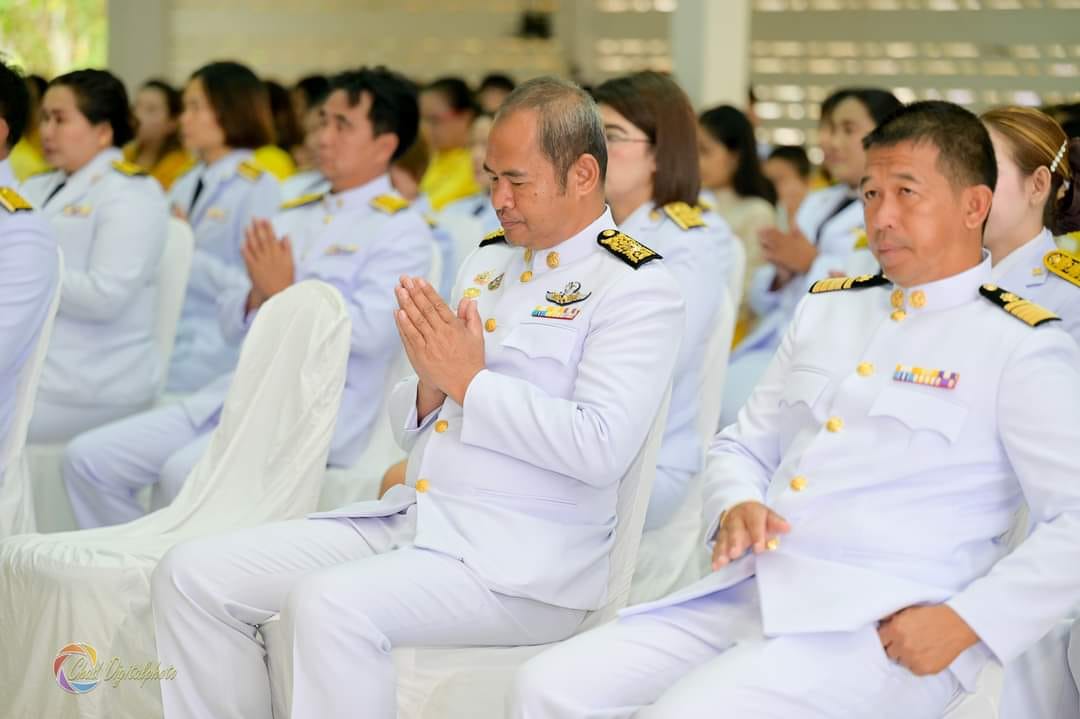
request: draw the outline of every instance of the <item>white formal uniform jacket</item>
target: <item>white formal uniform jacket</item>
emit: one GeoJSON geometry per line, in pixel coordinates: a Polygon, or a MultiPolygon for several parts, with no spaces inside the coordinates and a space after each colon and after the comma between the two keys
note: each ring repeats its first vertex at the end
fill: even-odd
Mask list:
{"type": "Polygon", "coordinates": [[[947,602],[982,639],[950,667],[968,690],[973,689],[978,670],[990,656],[1006,663],[1043,635],[1080,597],[1080,483],[1074,455],[1080,443],[1080,352],[1075,341],[1051,322],[1034,329],[982,295],[981,287],[992,281],[988,255],[980,265],[947,279],[912,288],[877,287],[813,294],[803,300],[774,360],[736,422],[715,437],[707,467],[705,514],[713,537],[721,511],[743,501],[761,501],[788,520],[792,528],[775,551],[746,556],[665,599],[626,610],[633,613],[676,604],[726,588],[753,574],[757,578],[765,635],[856,630],[911,605],[947,602]],[[1028,503],[1035,530],[1011,555],[1002,540],[1022,499],[1028,503]]]}
{"type": "Polygon", "coordinates": [[[167,197],[170,205],[187,216],[195,237],[195,249],[168,379],[168,390],[189,393],[235,367],[238,357],[238,347],[225,341],[217,320],[217,301],[224,292],[245,284],[246,272],[241,254],[246,230],[255,218],[268,219],[276,213],[280,204],[278,183],[272,174],[256,168],[251,162],[251,150],[235,150],[210,165],[200,163],[176,181],[167,197]],[[192,200],[200,179],[204,185],[194,206],[192,200]]]}
{"type": "Polygon", "coordinates": [[[131,406],[149,403],[155,396],[163,369],[155,341],[160,262],[166,240],[167,209],[159,184],[147,174],[133,175],[130,166],[113,164],[122,161],[122,152],[114,147],[100,152],[85,166],[70,176],[58,170],[28,178],[21,191],[44,214],[65,257],[61,299],[40,383],[38,396],[60,404],[80,406],[131,406]],[[53,190],[63,182],[63,188],[46,203],[53,190]]]}
{"type": "Polygon", "coordinates": [[[391,419],[401,445],[411,450],[409,475],[416,492],[404,487],[377,501],[357,503],[316,517],[387,516],[417,505],[415,545],[462,559],[494,591],[576,609],[593,609],[605,603],[619,482],[643,444],[668,386],[684,325],[683,304],[676,283],[659,261],[648,261],[636,269],[597,243],[600,233],[615,226],[607,210],[596,221],[552,249],[533,253],[498,241],[479,248],[461,267],[452,306],[463,296],[476,298],[483,322],[486,366],[472,381],[461,406],[449,398],[426,418],[416,417],[417,380],[399,383],[391,399],[391,419]]]}
{"type": "MultiPolygon", "coordinates": [[[[483,192],[456,200],[447,204],[438,212],[432,215],[439,226],[449,233],[453,243],[454,261],[459,265],[471,255],[477,244],[477,238],[486,236],[500,228],[500,223],[491,203],[490,194],[483,192]]],[[[458,267],[454,266],[452,277],[456,277],[458,267]]]]}
{"type": "Polygon", "coordinates": [[[1070,257],[1059,249],[1049,229],[1044,229],[1040,234],[1008,255],[994,266],[992,276],[995,283],[1008,288],[1027,299],[1053,311],[1062,318],[1061,327],[1080,343],[1080,258],[1070,257]],[[1071,266],[1073,281],[1065,279],[1051,270],[1051,263],[1059,261],[1071,266]]]}
{"type": "MultiPolygon", "coordinates": [[[[17,384],[26,362],[34,350],[59,280],[56,243],[44,218],[26,202],[27,208],[21,207],[16,197],[7,194],[14,190],[16,181],[7,159],[0,161],[0,448],[4,446],[13,418],[17,384]]],[[[3,457],[0,449],[0,485],[4,477],[3,457]]]]}
{"type": "Polygon", "coordinates": [[[323,194],[330,191],[331,187],[329,182],[319,170],[307,170],[295,173],[280,183],[281,202],[287,202],[298,199],[310,194],[323,194]]]}
{"type": "MultiPolygon", "coordinates": [[[[313,199],[305,204],[288,209],[273,217],[274,232],[280,238],[288,235],[292,244],[297,281],[314,278],[329,283],[343,294],[351,321],[351,343],[344,394],[330,453],[330,464],[337,466],[352,465],[364,450],[377,415],[391,370],[401,350],[393,313],[397,306],[394,290],[401,275],[426,276],[435,247],[426,221],[392,190],[388,177],[384,175],[358,188],[313,199]]],[[[254,319],[254,313],[245,313],[250,283],[245,279],[244,284],[229,291],[220,301],[220,323],[227,339],[240,344],[254,319]]],[[[232,376],[227,374],[182,402],[194,425],[201,425],[219,413],[232,376]]]]}
{"type": "Polygon", "coordinates": [[[774,265],[767,263],[758,268],[751,277],[748,298],[750,306],[759,319],[752,330],[734,351],[733,358],[748,350],[775,349],[799,302],[814,282],[829,277],[831,272],[845,272],[865,222],[862,203],[857,199],[839,213],[830,217],[835,208],[852,194],[852,190],[843,184],[813,192],[807,196],[796,214],[795,222],[798,228],[811,243],[815,243],[818,254],[807,273],[795,277],[779,290],[770,289],[777,273],[774,265]]]}
{"type": "Polygon", "coordinates": [[[713,213],[702,216],[682,203],[673,203],[672,213],[689,213],[679,225],[665,209],[654,209],[651,203],[646,203],[629,215],[620,227],[625,233],[661,254],[664,266],[674,277],[682,293],[686,308],[686,325],[682,344],[676,359],[670,407],[657,462],[659,471],[653,486],[646,527],[660,526],[675,513],[685,495],[686,481],[702,469],[705,452],[697,425],[704,379],[704,356],[715,326],[731,265],[733,243],[739,242],[723,219],[713,213]]]}

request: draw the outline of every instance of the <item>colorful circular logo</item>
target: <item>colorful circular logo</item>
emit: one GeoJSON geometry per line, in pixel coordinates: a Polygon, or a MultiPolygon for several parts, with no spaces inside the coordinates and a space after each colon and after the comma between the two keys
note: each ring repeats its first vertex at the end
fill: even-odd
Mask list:
{"type": "Polygon", "coordinates": [[[71,643],[62,648],[58,653],[54,661],[54,672],[58,685],[65,691],[71,694],[85,694],[95,689],[98,684],[97,673],[97,653],[93,646],[85,643],[71,643]]]}

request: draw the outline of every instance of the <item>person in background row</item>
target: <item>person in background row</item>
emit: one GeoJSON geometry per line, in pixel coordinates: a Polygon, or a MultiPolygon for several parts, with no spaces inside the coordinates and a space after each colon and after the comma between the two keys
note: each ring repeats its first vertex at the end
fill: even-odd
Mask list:
{"type": "MultiPolygon", "coordinates": [[[[304,133],[304,141],[302,146],[295,149],[293,155],[297,162],[298,171],[281,183],[281,198],[284,203],[307,195],[328,192],[329,185],[318,166],[318,139],[321,126],[321,107],[326,98],[324,94],[320,96],[312,96],[311,101],[303,105],[306,109],[302,117],[302,126],[304,133]]],[[[298,94],[294,88],[294,97],[298,94]]]]}
{"type": "Polygon", "coordinates": [[[696,206],[700,190],[700,178],[694,171],[697,148],[694,111],[685,93],[670,77],[654,72],[645,72],[606,81],[592,92],[603,118],[609,165],[605,194],[618,229],[661,254],[681,291],[686,310],[682,343],[676,356],[675,375],[664,435],[657,457],[657,470],[644,526],[647,531],[664,526],[681,505],[691,478],[702,469],[704,452],[697,423],[706,369],[703,365],[722,302],[727,298],[733,243],[738,242],[722,219],[715,216],[705,220],[696,206]]]}
{"type": "Polygon", "coordinates": [[[804,147],[789,145],[775,147],[763,165],[763,172],[772,184],[777,193],[777,228],[782,232],[787,232],[796,225],[795,216],[809,192],[812,167],[804,147]]]}
{"type": "Polygon", "coordinates": [[[41,133],[45,158],[57,170],[30,178],[23,186],[27,198],[44,213],[65,256],[61,299],[43,370],[28,439],[37,443],[65,442],[76,434],[143,409],[155,399],[164,370],[155,337],[161,263],[167,232],[167,207],[159,184],[141,169],[123,161],[120,148],[133,138],[128,98],[122,82],[106,70],[80,70],[55,78],[49,85],[42,104],[41,133]]]}
{"type": "MultiPolygon", "coordinates": [[[[325,75],[313,74],[301,78],[290,88],[290,96],[295,116],[302,120],[312,108],[321,104],[329,91],[329,80],[325,75]]],[[[307,159],[306,167],[310,167],[318,162],[313,155],[307,159]]],[[[303,164],[298,161],[298,165],[303,164]]]]}
{"type": "Polygon", "coordinates": [[[179,121],[184,144],[199,162],[176,182],[168,196],[174,214],[189,221],[195,236],[195,249],[166,388],[175,394],[194,391],[234,367],[240,350],[225,340],[218,319],[218,300],[226,290],[246,283],[241,251],[245,231],[254,218],[269,218],[280,206],[278,181],[254,162],[253,150],[270,142],[273,134],[266,88],[249,68],[229,61],[208,64],[193,73],[184,91],[184,108],[179,121]]]}
{"type": "Polygon", "coordinates": [[[13,148],[8,159],[17,181],[23,182],[32,176],[51,169],[44,157],[42,150],[40,132],[40,120],[41,102],[47,87],[47,81],[39,75],[32,74],[25,77],[25,82],[29,95],[29,117],[27,123],[27,130],[13,148]]]}
{"type": "Polygon", "coordinates": [[[493,116],[507,96],[514,90],[515,84],[512,78],[506,74],[492,73],[485,76],[482,80],[476,94],[477,103],[481,112],[493,116]]]}
{"type": "MultiPolygon", "coordinates": [[[[37,344],[59,281],[59,263],[56,243],[45,220],[15,189],[16,180],[9,161],[10,152],[26,131],[30,112],[30,95],[27,85],[17,71],[0,61],[0,487],[4,486],[5,452],[15,415],[20,380],[37,344]]],[[[0,515],[0,535],[7,529],[6,517],[0,515]]]]}
{"type": "Polygon", "coordinates": [[[746,265],[743,277],[739,319],[735,336],[736,343],[752,326],[754,314],[745,300],[748,295],[751,276],[764,261],[758,237],[762,231],[775,226],[776,215],[775,210],[776,192],[762,172],[752,125],[744,114],[732,106],[724,105],[704,111],[698,119],[697,140],[702,187],[702,206],[723,218],[743,244],[746,255],[746,265]]]}
{"type": "Polygon", "coordinates": [[[179,135],[179,116],[182,110],[182,96],[175,88],[161,80],[151,79],[144,83],[136,95],[133,111],[135,119],[135,139],[124,147],[125,160],[141,167],[157,180],[164,190],[168,191],[175,180],[193,164],[193,159],[183,148],[179,135]]]}
{"type": "Polygon", "coordinates": [[[1053,311],[1061,317],[1063,328],[1080,343],[1080,258],[1057,248],[1053,237],[1080,229],[1080,194],[1074,181],[1080,171],[1080,140],[1071,140],[1053,119],[1037,109],[1013,106],[992,109],[981,116],[993,142],[998,166],[998,184],[995,189],[993,206],[985,230],[984,242],[993,259],[993,278],[995,282],[1053,311]]]}
{"type": "Polygon", "coordinates": [[[422,133],[432,152],[431,162],[420,186],[420,191],[426,196],[428,206],[437,213],[446,205],[455,200],[475,194],[479,190],[474,177],[471,158],[469,130],[476,113],[471,91],[465,81],[455,77],[444,77],[423,88],[420,94],[421,124],[422,133]]]}
{"type": "Polygon", "coordinates": [[[272,146],[279,151],[273,153],[269,146],[256,151],[256,161],[282,181],[286,179],[296,172],[295,152],[303,146],[304,134],[300,116],[295,113],[293,100],[289,90],[275,80],[265,80],[274,130],[274,142],[272,146]]]}
{"type": "Polygon", "coordinates": [[[867,159],[861,140],[902,104],[890,93],[879,89],[847,88],[833,93],[822,103],[822,146],[825,152],[824,163],[837,185],[809,194],[796,215],[796,226],[786,233],[768,228],[759,235],[766,262],[751,277],[749,302],[758,319],[753,329],[734,350],[722,402],[722,424],[731,424],[775,352],[799,301],[814,282],[836,273],[843,274],[859,253],[875,263],[867,248],[862,207],[856,191],[867,159]]]}

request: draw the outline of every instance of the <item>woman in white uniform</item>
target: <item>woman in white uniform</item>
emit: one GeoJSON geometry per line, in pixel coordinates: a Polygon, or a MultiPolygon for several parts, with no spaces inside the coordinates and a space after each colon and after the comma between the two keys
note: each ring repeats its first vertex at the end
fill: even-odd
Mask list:
{"type": "Polygon", "coordinates": [[[1053,311],[1062,318],[1062,327],[1080,343],[1080,258],[1058,249],[1053,237],[1080,229],[1080,194],[1075,187],[1080,165],[1080,140],[1070,140],[1057,122],[1043,112],[1032,108],[1012,106],[995,109],[981,115],[993,142],[998,168],[998,179],[984,241],[992,256],[994,281],[1003,288],[1053,311]]]}
{"type": "Polygon", "coordinates": [[[41,134],[45,158],[57,170],[30,178],[23,186],[24,194],[46,217],[65,256],[62,295],[41,379],[29,435],[31,443],[63,442],[78,433],[146,408],[153,400],[164,368],[154,342],[160,263],[166,237],[167,210],[159,183],[136,166],[123,162],[120,148],[133,138],[128,99],[123,85],[114,75],[102,70],[80,70],[57,77],[49,85],[42,102],[41,134]]]}
{"type": "Polygon", "coordinates": [[[796,215],[796,227],[786,234],[772,228],[763,231],[760,238],[765,263],[751,277],[748,301],[758,319],[753,329],[733,351],[722,402],[722,426],[733,422],[775,352],[798,303],[814,282],[834,274],[845,274],[856,261],[854,255],[865,255],[876,266],[867,250],[861,249],[864,223],[862,203],[857,200],[857,188],[864,171],[865,157],[861,140],[902,104],[891,94],[883,89],[840,89],[824,101],[821,110],[820,142],[824,153],[824,166],[837,184],[808,195],[796,215]]]}
{"type": "MultiPolygon", "coordinates": [[[[695,206],[700,192],[696,139],[696,119],[686,93],[668,77],[650,71],[607,81],[593,91],[604,123],[608,152],[606,195],[615,222],[624,233],[662,255],[664,267],[674,275],[684,296],[687,326],[678,355],[667,423],[657,461],[657,472],[645,521],[646,530],[662,527],[678,509],[691,478],[702,468],[704,453],[697,427],[705,370],[702,364],[729,278],[733,244],[738,241],[721,218],[710,213],[706,220],[695,206]]],[[[588,287],[577,290],[584,295],[588,287]]]]}
{"type": "Polygon", "coordinates": [[[173,213],[189,221],[195,236],[195,251],[166,387],[172,392],[193,392],[235,368],[240,348],[226,341],[219,325],[217,300],[231,288],[246,284],[247,277],[240,251],[246,230],[254,218],[270,218],[280,205],[279,181],[252,162],[253,150],[272,142],[273,127],[268,96],[264,85],[248,67],[232,62],[216,62],[200,68],[191,77],[184,91],[180,130],[185,147],[199,159],[197,166],[176,181],[168,196],[173,213]]]}

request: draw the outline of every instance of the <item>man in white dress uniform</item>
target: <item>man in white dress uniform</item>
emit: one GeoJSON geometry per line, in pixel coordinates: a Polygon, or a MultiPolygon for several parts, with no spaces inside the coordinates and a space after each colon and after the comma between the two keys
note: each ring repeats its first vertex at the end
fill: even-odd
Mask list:
{"type": "Polygon", "coordinates": [[[1075,604],[1080,588],[1080,486],[1074,454],[1080,443],[1080,350],[1052,313],[990,283],[990,259],[980,244],[997,174],[992,145],[975,116],[949,103],[925,102],[904,108],[867,137],[868,161],[861,185],[869,243],[885,274],[821,280],[801,304],[775,358],[735,424],[718,434],[709,453],[705,509],[714,545],[713,572],[693,586],[653,603],[627,609],[620,619],[541,655],[523,667],[517,679],[515,717],[694,717],[939,719],[956,694],[974,689],[978,673],[987,662],[1007,662],[1037,640],[1075,604]],[[1001,540],[1022,498],[1028,503],[1036,529],[1011,555],[1001,540]]]}
{"type": "Polygon", "coordinates": [[[586,611],[605,604],[618,485],[646,438],[670,380],[685,318],[679,289],[654,252],[617,231],[604,203],[605,143],[598,109],[586,93],[570,83],[542,78],[520,86],[495,123],[485,164],[491,177],[493,202],[505,229],[486,238],[459,271],[453,310],[422,280],[402,277],[396,320],[417,378],[401,382],[391,399],[391,419],[401,445],[411,450],[409,479],[377,501],[363,502],[305,520],[267,526],[180,545],[167,554],[153,576],[153,604],[159,657],[177,667],[177,679],[162,687],[165,717],[270,718],[270,690],[257,626],[279,612],[293,656],[293,719],[356,716],[392,719],[397,711],[392,647],[406,645],[523,645],[561,640],[575,631],[586,611]]]}

